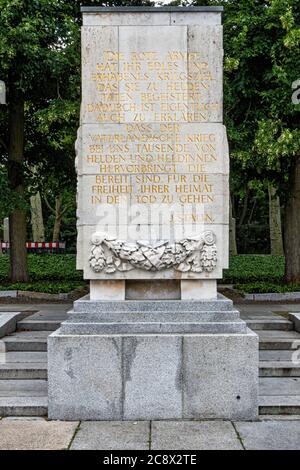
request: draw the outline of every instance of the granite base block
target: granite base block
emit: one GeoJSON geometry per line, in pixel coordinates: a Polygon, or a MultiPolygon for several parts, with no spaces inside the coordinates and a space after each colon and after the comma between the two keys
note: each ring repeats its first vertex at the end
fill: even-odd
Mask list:
{"type": "Polygon", "coordinates": [[[221,419],[254,420],[258,418],[258,336],[249,330],[247,334],[163,334],[89,335],[77,334],[65,335],[59,330],[48,337],[48,348],[49,418],[65,420],[134,420],[157,419],[197,419],[206,418],[221,419]]]}

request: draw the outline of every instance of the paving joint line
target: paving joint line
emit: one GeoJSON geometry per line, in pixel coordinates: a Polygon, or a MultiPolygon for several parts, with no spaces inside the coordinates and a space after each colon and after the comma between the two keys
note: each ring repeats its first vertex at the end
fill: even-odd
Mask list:
{"type": "Polygon", "coordinates": [[[237,437],[244,451],[245,449],[246,451],[246,448],[244,444],[240,434],[237,429],[233,421],[231,421],[231,423],[233,427],[237,437]]]}
{"type": "Polygon", "coordinates": [[[81,425],[81,421],[79,421],[77,426],[71,439],[67,447],[67,450],[72,450],[70,449],[72,444],[73,443],[76,436],[79,431],[81,425]]]}
{"type": "Polygon", "coordinates": [[[153,450],[151,449],[152,443],[152,420],[150,420],[149,423],[149,441],[148,439],[149,446],[149,450],[153,450]]]}

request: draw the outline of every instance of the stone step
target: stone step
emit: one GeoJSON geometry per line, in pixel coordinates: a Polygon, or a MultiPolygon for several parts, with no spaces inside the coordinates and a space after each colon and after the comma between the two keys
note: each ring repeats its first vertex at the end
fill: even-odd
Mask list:
{"type": "Polygon", "coordinates": [[[73,302],[73,306],[75,313],[92,313],[94,314],[104,312],[117,312],[125,314],[131,312],[149,313],[154,312],[171,312],[175,313],[182,312],[221,311],[231,311],[233,308],[233,301],[218,293],[218,298],[214,300],[196,300],[192,301],[186,300],[127,300],[126,302],[117,300],[89,301],[89,294],[73,302]]]}
{"type": "Polygon", "coordinates": [[[141,310],[130,312],[123,312],[106,310],[104,311],[92,313],[78,313],[71,309],[68,313],[68,321],[76,322],[101,322],[142,322],[219,322],[240,320],[240,315],[238,310],[234,309],[230,311],[193,311],[195,312],[181,310],[179,311],[157,311],[145,312],[141,310]]]}
{"type": "Polygon", "coordinates": [[[274,395],[272,396],[269,395],[265,396],[259,396],[259,415],[300,415],[300,396],[294,396],[274,395]]]}
{"type": "Polygon", "coordinates": [[[17,352],[27,351],[28,352],[46,352],[47,350],[47,340],[37,339],[28,340],[24,339],[15,338],[8,341],[5,341],[5,345],[6,351],[17,352]]]}
{"type": "Polygon", "coordinates": [[[259,376],[262,377],[300,377],[300,363],[297,364],[290,361],[259,361],[259,376]]]}
{"type": "Polygon", "coordinates": [[[287,350],[291,349],[295,350],[300,348],[300,334],[295,331],[263,330],[258,330],[257,333],[259,337],[259,350],[287,350]]]}
{"type": "Polygon", "coordinates": [[[0,380],[5,380],[10,379],[14,380],[19,379],[47,379],[47,363],[10,363],[0,364],[0,380]]]}
{"type": "Polygon", "coordinates": [[[13,416],[47,416],[47,397],[20,397],[0,397],[0,417],[13,416]]]}
{"type": "Polygon", "coordinates": [[[47,397],[47,380],[0,380],[0,397],[47,397]]]}
{"type": "Polygon", "coordinates": [[[61,321],[57,320],[35,320],[30,319],[26,320],[18,321],[17,326],[17,331],[53,331],[57,330],[60,326],[61,325],[61,321]]]}
{"type": "Polygon", "coordinates": [[[300,349],[300,343],[292,339],[280,338],[276,338],[278,339],[268,339],[260,340],[259,343],[259,349],[262,350],[295,350],[300,349]]]}
{"type": "Polygon", "coordinates": [[[218,322],[207,322],[203,321],[195,322],[179,322],[181,321],[157,322],[142,321],[136,322],[109,322],[89,321],[89,323],[77,322],[73,319],[65,321],[60,329],[61,333],[66,335],[77,334],[95,335],[112,334],[158,334],[162,333],[169,334],[179,334],[184,333],[188,334],[203,333],[209,334],[220,333],[246,333],[247,329],[246,323],[242,320],[218,322]]]}
{"type": "Polygon", "coordinates": [[[295,356],[295,354],[299,354],[299,360],[300,358],[300,350],[298,351],[291,349],[285,350],[281,349],[277,350],[273,349],[268,350],[264,349],[260,349],[259,354],[259,359],[262,361],[292,361],[295,356]]]}
{"type": "Polygon", "coordinates": [[[278,395],[287,396],[300,396],[300,378],[296,377],[259,377],[259,394],[262,396],[280,396],[278,395]]]}
{"type": "Polygon", "coordinates": [[[247,319],[246,322],[248,327],[253,330],[273,330],[288,331],[292,331],[293,329],[293,324],[291,321],[283,319],[275,319],[271,318],[273,319],[247,319]]]}
{"type": "Polygon", "coordinates": [[[34,332],[28,331],[23,331],[21,332],[17,332],[3,338],[4,346],[6,352],[16,352],[20,351],[35,352],[43,352],[47,351],[47,339],[51,331],[38,331],[34,332]]]}
{"type": "Polygon", "coordinates": [[[7,351],[3,353],[0,353],[0,364],[11,363],[39,363],[46,364],[47,362],[47,352],[35,352],[27,351],[7,352],[7,351]]]}

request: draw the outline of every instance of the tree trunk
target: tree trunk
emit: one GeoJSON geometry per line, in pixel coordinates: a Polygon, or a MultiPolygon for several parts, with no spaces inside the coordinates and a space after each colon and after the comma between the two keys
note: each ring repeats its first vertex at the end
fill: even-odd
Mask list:
{"type": "Polygon", "coordinates": [[[52,241],[54,242],[59,241],[60,235],[60,231],[62,216],[62,195],[60,195],[56,197],[55,202],[55,219],[53,231],[53,237],[52,241]]]}
{"type": "Polygon", "coordinates": [[[231,196],[229,199],[229,251],[230,255],[237,255],[236,233],[236,220],[237,219],[233,218],[232,211],[232,205],[231,196]]]}
{"type": "Polygon", "coordinates": [[[43,242],[45,241],[45,237],[43,217],[42,208],[41,197],[39,192],[36,193],[36,194],[30,197],[31,211],[31,215],[32,235],[33,241],[38,242],[43,242]]]}
{"type": "Polygon", "coordinates": [[[281,215],[280,198],[276,193],[276,189],[270,184],[268,185],[269,203],[269,223],[270,237],[271,251],[271,255],[284,255],[282,234],[281,219],[281,215]]]}
{"type": "Polygon", "coordinates": [[[290,179],[291,183],[290,190],[290,196],[287,202],[285,210],[284,242],[285,246],[285,278],[287,282],[296,282],[300,283],[300,235],[299,237],[300,229],[300,157],[298,157],[291,171],[290,179]]]}
{"type": "MultiPolygon", "coordinates": [[[[10,88],[9,113],[9,141],[8,164],[8,171],[9,181],[12,189],[18,193],[22,197],[24,193],[24,172],[23,168],[24,156],[23,152],[24,148],[24,100],[21,92],[16,91],[13,84],[10,88]]],[[[10,278],[12,282],[27,282],[29,278],[28,273],[26,245],[26,212],[22,209],[18,208],[13,210],[9,217],[10,254],[10,278]]]]}

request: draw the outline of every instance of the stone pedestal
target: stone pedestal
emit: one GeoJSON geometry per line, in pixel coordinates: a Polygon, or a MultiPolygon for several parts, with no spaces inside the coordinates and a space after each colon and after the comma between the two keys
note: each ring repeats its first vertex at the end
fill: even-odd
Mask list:
{"type": "Polygon", "coordinates": [[[258,417],[258,338],[239,317],[239,312],[233,309],[232,302],[219,294],[216,300],[162,301],[93,301],[86,297],[74,302],[74,309],[58,331],[49,336],[48,343],[49,418],[67,420],[81,419],[86,420],[206,419],[207,418],[252,420],[258,417]]]}
{"type": "Polygon", "coordinates": [[[115,8],[83,7],[82,46],[82,90],[81,117],[76,147],[77,191],[77,267],[90,282],[90,296],[74,302],[74,309],[58,331],[49,336],[49,418],[65,420],[182,419],[256,419],[258,412],[258,339],[240,318],[231,301],[217,294],[217,281],[228,267],[229,155],[226,131],[223,121],[223,37],[220,7],[115,8]]]}

